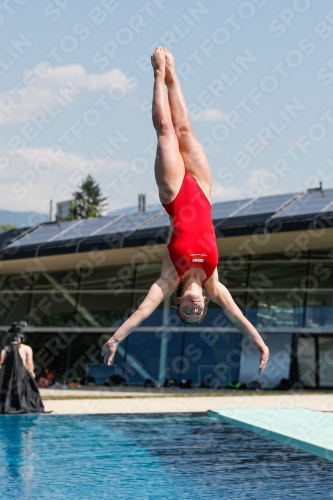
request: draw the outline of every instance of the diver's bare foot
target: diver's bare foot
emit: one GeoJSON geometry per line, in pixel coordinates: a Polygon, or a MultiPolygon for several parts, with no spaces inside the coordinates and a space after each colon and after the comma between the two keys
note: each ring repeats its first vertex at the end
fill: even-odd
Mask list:
{"type": "Polygon", "coordinates": [[[151,56],[151,63],[154,69],[155,74],[158,73],[162,73],[160,74],[165,75],[165,54],[164,49],[160,46],[158,46],[154,51],[152,55],[151,56]]]}
{"type": "Polygon", "coordinates": [[[173,79],[176,75],[175,71],[175,67],[174,58],[170,51],[165,47],[164,46],[165,60],[165,67],[166,83],[167,83],[173,79]]]}

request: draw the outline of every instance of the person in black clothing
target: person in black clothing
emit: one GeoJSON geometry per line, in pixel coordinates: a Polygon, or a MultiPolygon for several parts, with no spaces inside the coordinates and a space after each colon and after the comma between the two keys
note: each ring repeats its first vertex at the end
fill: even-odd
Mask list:
{"type": "Polygon", "coordinates": [[[21,356],[18,349],[18,345],[24,340],[24,334],[21,328],[27,324],[19,323],[14,323],[8,332],[11,338],[11,346],[6,351],[2,364],[0,375],[0,413],[5,414],[36,413],[40,413],[44,412],[44,407],[34,378],[33,369],[31,373],[31,366],[25,367],[21,356]]]}

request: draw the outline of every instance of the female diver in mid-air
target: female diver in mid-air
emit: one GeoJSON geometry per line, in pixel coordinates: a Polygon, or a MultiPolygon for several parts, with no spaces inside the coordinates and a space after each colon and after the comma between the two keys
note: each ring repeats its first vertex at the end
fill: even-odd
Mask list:
{"type": "Polygon", "coordinates": [[[211,196],[211,176],[208,161],[200,143],[196,138],[191,126],[189,114],[175,70],[173,56],[166,48],[156,47],[151,59],[155,77],[153,96],[152,117],[158,140],[155,164],[155,175],[161,202],[170,217],[170,239],[162,262],[160,278],[152,285],[145,299],[138,308],[119,328],[116,333],[105,343],[102,353],[107,364],[112,363],[118,344],[122,341],[144,320],[151,315],[163,300],[177,291],[176,308],[180,319],[186,323],[199,323],[206,315],[209,299],[220,306],[236,328],[251,339],[260,351],[259,376],[263,373],[269,357],[269,351],[259,334],[238,308],[225,286],[219,282],[217,269],[218,257],[214,227],[212,221],[211,196]],[[204,287],[206,297],[202,292],[204,287]]]}

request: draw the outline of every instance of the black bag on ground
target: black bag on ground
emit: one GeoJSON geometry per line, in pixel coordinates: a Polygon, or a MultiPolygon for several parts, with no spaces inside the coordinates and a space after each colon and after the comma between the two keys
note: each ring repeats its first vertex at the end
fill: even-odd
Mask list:
{"type": "Polygon", "coordinates": [[[44,413],[44,407],[39,392],[38,388],[34,379],[30,373],[25,367],[18,351],[18,347],[15,343],[11,345],[10,350],[7,354],[2,366],[0,373],[0,414],[44,413]]]}

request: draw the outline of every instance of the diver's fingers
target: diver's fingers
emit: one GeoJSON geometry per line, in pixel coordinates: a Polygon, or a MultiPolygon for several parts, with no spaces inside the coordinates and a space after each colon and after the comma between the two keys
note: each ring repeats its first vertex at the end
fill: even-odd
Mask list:
{"type": "Polygon", "coordinates": [[[107,364],[110,365],[114,362],[113,361],[115,355],[115,351],[114,349],[110,349],[110,355],[108,359],[107,364]]]}
{"type": "Polygon", "coordinates": [[[269,352],[268,347],[266,351],[267,352],[262,353],[261,356],[259,368],[258,375],[259,373],[259,377],[263,373],[266,367],[269,357],[269,352]]]}
{"type": "Polygon", "coordinates": [[[109,347],[105,344],[102,349],[101,354],[102,357],[103,355],[103,362],[106,363],[108,359],[110,352],[109,347]]]}
{"type": "Polygon", "coordinates": [[[267,361],[266,359],[266,361],[262,361],[259,366],[259,369],[258,374],[261,375],[262,375],[262,374],[264,371],[266,367],[267,361]]]}
{"type": "Polygon", "coordinates": [[[104,363],[107,363],[107,365],[111,365],[116,352],[117,347],[115,341],[112,341],[110,338],[104,345],[102,349],[102,356],[104,356],[104,363]]]}
{"type": "Polygon", "coordinates": [[[107,364],[110,365],[113,363],[113,359],[115,355],[116,351],[116,347],[113,343],[109,348],[109,355],[108,359],[107,364]]]}

